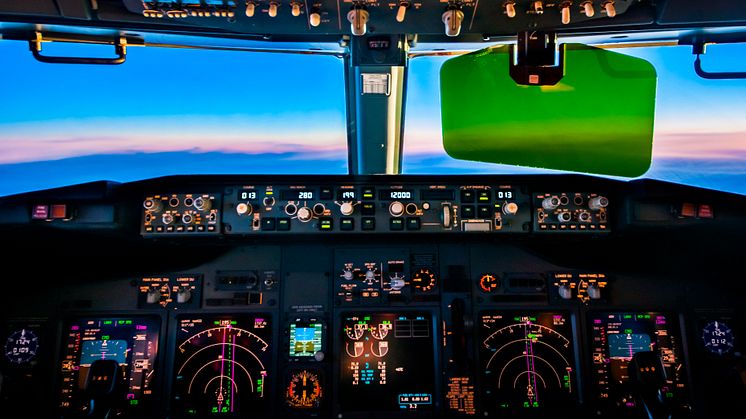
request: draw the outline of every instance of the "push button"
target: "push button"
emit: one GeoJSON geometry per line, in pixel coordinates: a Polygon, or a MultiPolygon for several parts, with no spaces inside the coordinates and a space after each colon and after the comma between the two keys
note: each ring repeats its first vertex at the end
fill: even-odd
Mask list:
{"type": "Polygon", "coordinates": [[[350,231],[354,230],[354,218],[342,218],[340,222],[340,230],[345,231],[350,231]]]}
{"type": "Polygon", "coordinates": [[[329,231],[333,230],[333,219],[331,218],[321,218],[319,221],[319,229],[322,231],[329,231]]]}
{"type": "Polygon", "coordinates": [[[479,219],[486,219],[490,218],[491,214],[490,207],[491,206],[482,205],[478,206],[478,212],[477,214],[479,219]]]}
{"type": "Polygon", "coordinates": [[[289,231],[291,228],[291,223],[289,218],[279,218],[277,221],[277,230],[280,231],[289,231]]]}
{"type": "Polygon", "coordinates": [[[407,218],[407,230],[411,230],[413,231],[420,230],[420,219],[415,217],[410,217],[412,218],[407,218]]]}
{"type": "Polygon", "coordinates": [[[462,190],[461,193],[461,202],[464,203],[473,203],[475,199],[474,191],[470,190],[462,190]]]}
{"type": "Polygon", "coordinates": [[[390,226],[389,226],[391,231],[400,231],[404,230],[404,220],[400,218],[391,218],[390,221],[390,226]]]}
{"type": "Polygon", "coordinates": [[[276,222],[275,218],[271,217],[264,217],[266,218],[262,218],[261,230],[264,231],[274,231],[276,228],[276,222]]]}
{"type": "Polygon", "coordinates": [[[473,206],[462,206],[461,211],[461,217],[465,219],[470,219],[474,218],[475,214],[475,207],[473,206]]]}
{"type": "Polygon", "coordinates": [[[362,221],[362,227],[361,225],[362,230],[366,231],[370,231],[375,230],[375,218],[369,217],[363,217],[361,221],[362,221]]]}

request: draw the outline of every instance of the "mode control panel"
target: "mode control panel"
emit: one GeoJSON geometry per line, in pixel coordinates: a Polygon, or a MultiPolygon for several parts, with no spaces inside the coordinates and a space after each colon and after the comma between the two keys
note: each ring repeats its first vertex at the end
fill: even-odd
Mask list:
{"type": "Polygon", "coordinates": [[[302,233],[382,233],[401,232],[444,233],[467,232],[498,233],[521,233],[530,231],[531,212],[529,195],[510,185],[469,185],[413,183],[385,184],[365,184],[348,183],[335,185],[305,184],[272,184],[238,185],[226,188],[223,201],[223,229],[225,234],[241,235],[302,233]]]}
{"type": "Polygon", "coordinates": [[[608,219],[608,213],[609,199],[602,194],[585,192],[562,192],[560,193],[534,193],[533,198],[535,217],[534,231],[539,232],[561,231],[565,232],[596,233],[609,232],[608,219]]]}

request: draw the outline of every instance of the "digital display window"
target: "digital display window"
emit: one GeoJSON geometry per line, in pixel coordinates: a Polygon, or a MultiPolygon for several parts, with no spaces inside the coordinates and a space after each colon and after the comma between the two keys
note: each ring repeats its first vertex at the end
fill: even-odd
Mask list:
{"type": "Polygon", "coordinates": [[[289,331],[289,355],[292,357],[311,357],[318,352],[323,350],[323,323],[291,323],[289,331]]]}

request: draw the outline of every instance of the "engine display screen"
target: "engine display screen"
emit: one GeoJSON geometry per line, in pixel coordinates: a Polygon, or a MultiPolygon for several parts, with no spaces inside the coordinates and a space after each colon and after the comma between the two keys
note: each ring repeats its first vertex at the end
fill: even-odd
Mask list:
{"type": "Polygon", "coordinates": [[[60,406],[63,411],[81,413],[86,413],[90,403],[84,396],[88,374],[92,364],[98,360],[114,360],[119,364],[120,374],[118,386],[123,390],[116,396],[119,400],[116,410],[136,408],[152,398],[158,350],[160,319],[149,317],[133,317],[131,318],[83,318],[72,321],[65,325],[64,332],[61,367],[61,393],[60,406]]]}
{"type": "Polygon", "coordinates": [[[269,393],[267,385],[272,359],[271,335],[272,331],[269,315],[203,316],[179,316],[177,323],[173,389],[173,409],[177,417],[201,417],[214,415],[244,416],[265,410],[269,393]]]}
{"type": "Polygon", "coordinates": [[[550,407],[565,407],[572,408],[577,400],[577,389],[574,346],[571,320],[568,314],[557,312],[516,312],[491,311],[480,314],[480,363],[482,367],[481,384],[484,406],[487,411],[505,410],[509,411],[550,407]]]}
{"type": "Polygon", "coordinates": [[[289,331],[289,355],[292,357],[312,357],[317,351],[322,351],[323,337],[323,323],[291,323],[289,331]]]}
{"type": "Polygon", "coordinates": [[[435,375],[433,319],[430,313],[346,313],[342,319],[340,359],[339,403],[342,411],[379,411],[428,410],[432,409],[435,375]]]}
{"type": "Polygon", "coordinates": [[[640,406],[640,401],[635,398],[633,390],[630,385],[629,364],[635,354],[644,351],[652,351],[659,355],[666,370],[667,381],[661,390],[663,396],[668,399],[675,399],[683,397],[685,390],[685,382],[686,378],[682,356],[681,339],[677,318],[663,313],[653,312],[606,312],[608,313],[591,313],[593,370],[599,400],[609,407],[634,409],[640,406]]]}

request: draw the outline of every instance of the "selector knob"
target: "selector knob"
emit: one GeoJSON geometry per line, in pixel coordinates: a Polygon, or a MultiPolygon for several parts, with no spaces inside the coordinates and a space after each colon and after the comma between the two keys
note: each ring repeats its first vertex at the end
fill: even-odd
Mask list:
{"type": "Polygon", "coordinates": [[[210,210],[212,205],[212,201],[208,199],[206,200],[201,197],[198,197],[194,199],[194,201],[193,206],[200,211],[208,211],[210,210]]]}
{"type": "Polygon", "coordinates": [[[272,207],[275,203],[275,199],[272,197],[265,197],[263,200],[263,202],[264,206],[268,207],[272,207]]]}
{"type": "Polygon", "coordinates": [[[591,217],[590,213],[586,212],[587,211],[583,211],[578,214],[578,221],[585,223],[591,222],[591,217]]]}
{"type": "Polygon", "coordinates": [[[559,207],[560,203],[560,199],[555,196],[551,196],[553,197],[548,197],[543,200],[542,203],[542,207],[546,210],[553,210],[559,207]]]}
{"type": "Polygon", "coordinates": [[[187,213],[187,214],[182,215],[181,221],[185,224],[190,224],[194,222],[194,216],[190,214],[187,213]]]}
{"type": "Polygon", "coordinates": [[[588,285],[587,290],[588,295],[590,299],[597,300],[601,298],[601,289],[597,284],[593,283],[592,283],[588,285]]]}
{"type": "Polygon", "coordinates": [[[173,223],[174,219],[173,215],[169,213],[165,213],[167,214],[163,214],[162,219],[163,224],[169,225],[169,224],[173,223]]]}
{"type": "Polygon", "coordinates": [[[251,204],[247,203],[239,203],[236,207],[236,211],[239,216],[244,215],[249,215],[253,212],[253,208],[251,204]]]}
{"type": "Polygon", "coordinates": [[[557,215],[557,217],[559,222],[562,223],[570,222],[572,218],[572,217],[571,213],[567,212],[562,212],[557,215]]]}
{"type": "Polygon", "coordinates": [[[349,269],[345,269],[342,275],[343,279],[348,280],[348,281],[353,279],[354,277],[353,271],[349,269]]]}
{"type": "Polygon", "coordinates": [[[302,222],[307,222],[311,220],[313,215],[313,214],[312,210],[305,206],[298,209],[297,214],[298,219],[302,222]]]}
{"type": "Polygon", "coordinates": [[[396,17],[396,21],[400,23],[404,21],[406,16],[406,12],[409,6],[409,2],[400,2],[397,11],[396,17]]]}
{"type": "Polygon", "coordinates": [[[353,214],[354,212],[354,207],[352,202],[343,202],[341,206],[340,207],[340,211],[342,215],[349,216],[353,214]]]}
{"type": "Polygon", "coordinates": [[[155,304],[159,302],[161,297],[160,292],[157,290],[159,289],[151,288],[147,291],[146,300],[147,304],[155,304]]]}
{"type": "Polygon", "coordinates": [[[253,17],[255,13],[255,3],[251,2],[247,2],[246,5],[245,13],[247,17],[253,17]]]}
{"type": "Polygon", "coordinates": [[[401,216],[404,212],[405,211],[405,207],[402,203],[398,201],[393,201],[389,206],[389,211],[392,216],[397,217],[401,216]]]}
{"type": "Polygon", "coordinates": [[[510,203],[506,203],[503,207],[502,210],[505,215],[515,215],[518,213],[519,207],[516,203],[512,202],[508,202],[510,203]]]}
{"type": "Polygon", "coordinates": [[[177,297],[176,302],[181,304],[189,302],[192,296],[191,291],[189,288],[180,288],[177,292],[177,297]]]}
{"type": "Polygon", "coordinates": [[[508,18],[514,18],[516,15],[515,3],[514,1],[510,1],[505,4],[505,12],[508,18]]]}
{"type": "Polygon", "coordinates": [[[373,270],[368,270],[365,274],[365,280],[370,283],[371,282],[375,280],[375,271],[373,270]]]}
{"type": "Polygon", "coordinates": [[[296,2],[292,3],[291,4],[291,15],[295,17],[300,16],[301,12],[301,7],[300,3],[294,3],[296,2]]]}
{"type": "Polygon", "coordinates": [[[369,12],[361,8],[354,8],[347,13],[347,18],[351,25],[351,31],[353,35],[358,36],[362,36],[366,34],[367,30],[367,24],[369,17],[369,12]]]}
{"type": "Polygon", "coordinates": [[[565,300],[568,300],[572,298],[572,291],[569,285],[565,284],[563,284],[558,287],[558,293],[561,298],[565,300]]]}
{"type": "Polygon", "coordinates": [[[392,290],[396,290],[397,291],[402,289],[406,284],[402,277],[392,277],[390,281],[390,286],[392,290]]]}
{"type": "Polygon", "coordinates": [[[309,16],[309,22],[310,26],[314,27],[318,27],[320,25],[321,21],[321,17],[320,13],[316,12],[312,12],[309,16]]]}
{"type": "Polygon", "coordinates": [[[160,212],[162,209],[162,205],[161,200],[157,200],[152,198],[148,198],[143,202],[143,206],[146,210],[154,212],[160,212]]]}
{"type": "Polygon", "coordinates": [[[459,35],[464,17],[464,12],[457,8],[451,8],[442,14],[442,21],[445,26],[445,34],[450,37],[455,37],[459,35]]]}
{"type": "Polygon", "coordinates": [[[594,211],[598,211],[608,206],[609,202],[607,198],[602,196],[598,196],[590,199],[588,203],[589,208],[594,211]]]}
{"type": "Polygon", "coordinates": [[[275,2],[270,2],[269,5],[268,11],[268,15],[273,18],[277,16],[279,4],[275,2]]]}

